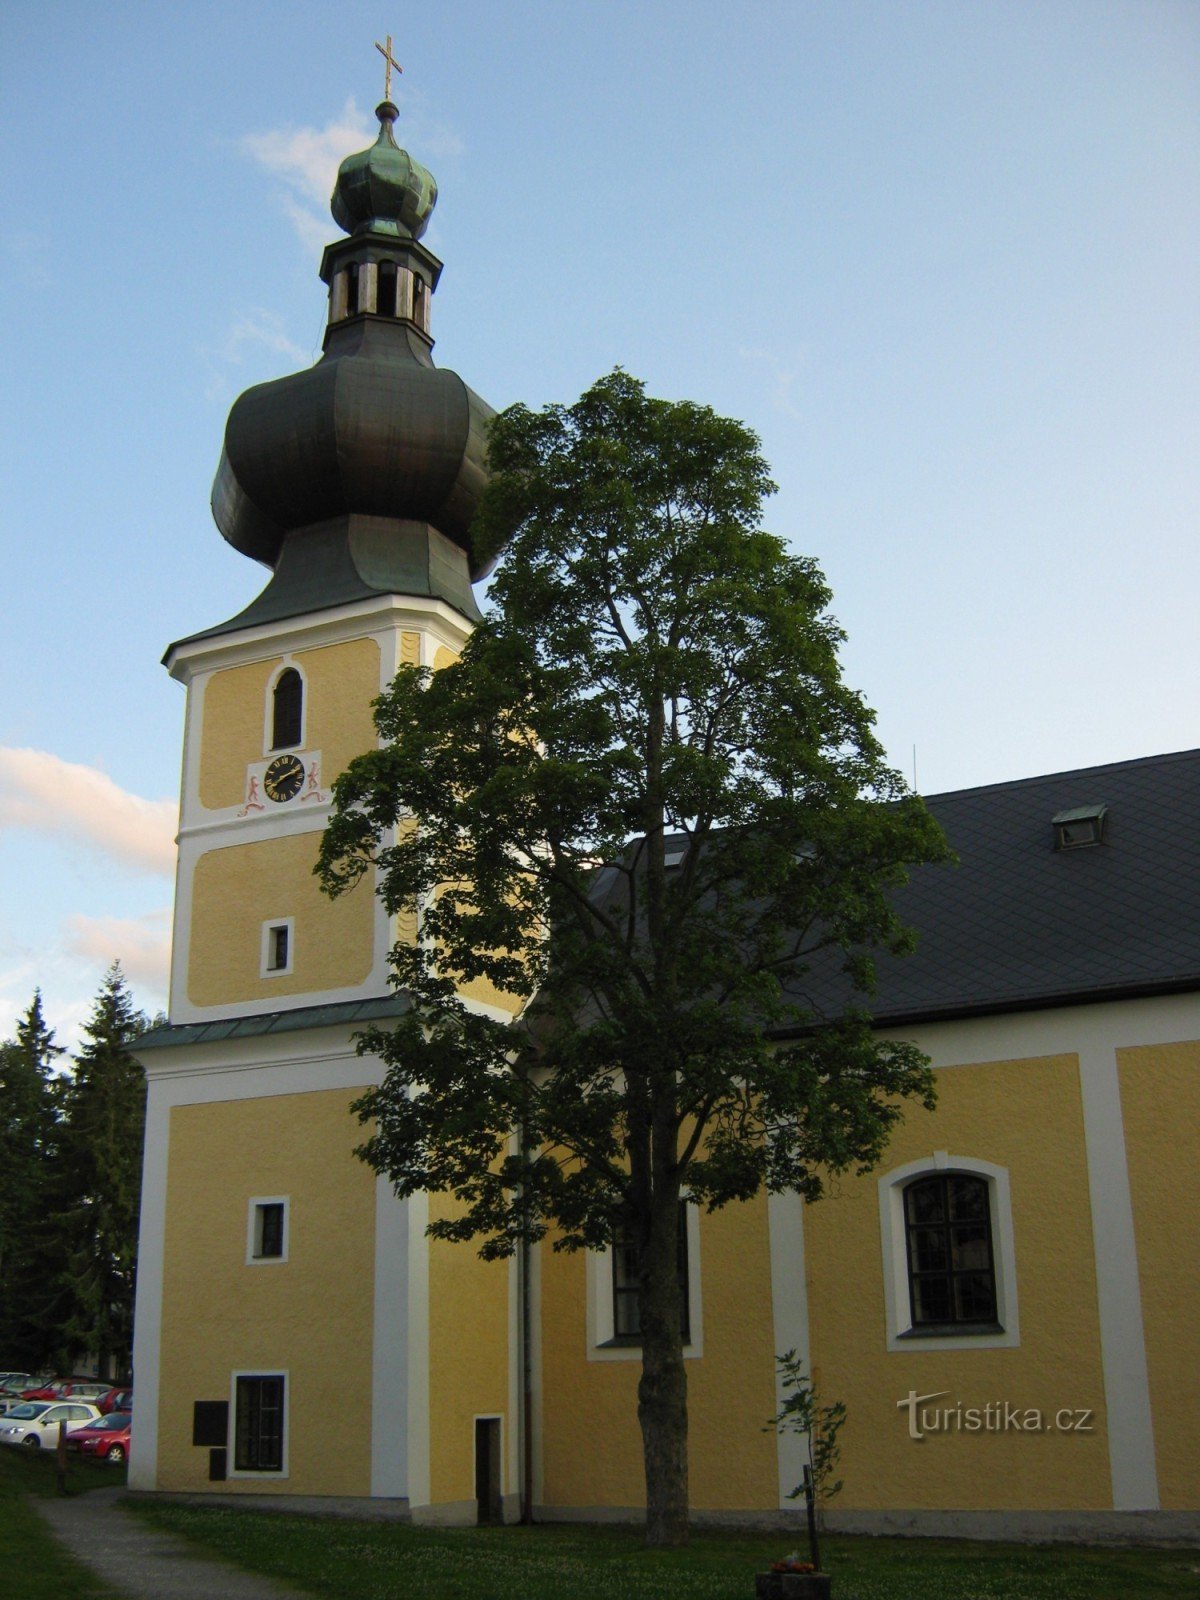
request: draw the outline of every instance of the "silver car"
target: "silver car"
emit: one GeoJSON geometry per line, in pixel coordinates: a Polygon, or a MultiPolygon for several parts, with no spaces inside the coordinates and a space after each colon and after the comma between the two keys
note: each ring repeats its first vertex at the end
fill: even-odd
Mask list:
{"type": "Polygon", "coordinates": [[[59,1422],[65,1422],[69,1433],[96,1421],[102,1416],[97,1406],[91,1403],[70,1400],[59,1402],[36,1401],[24,1403],[9,1410],[0,1420],[0,1443],[19,1444],[35,1448],[43,1446],[53,1448],[57,1445],[59,1422]]]}

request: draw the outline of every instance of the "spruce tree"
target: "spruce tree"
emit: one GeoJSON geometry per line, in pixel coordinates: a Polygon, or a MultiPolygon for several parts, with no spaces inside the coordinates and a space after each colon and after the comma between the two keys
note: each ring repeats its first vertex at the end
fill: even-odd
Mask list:
{"type": "Polygon", "coordinates": [[[41,1250],[43,1222],[47,1211],[49,1172],[56,1131],[54,1062],[64,1053],[45,1022],[40,991],[36,989],[31,1003],[17,1025],[16,1039],[0,1043],[0,1146],[5,1154],[0,1166],[0,1359],[19,1368],[37,1369],[48,1355],[39,1313],[45,1295],[41,1280],[46,1264],[41,1250]]]}
{"type": "Polygon", "coordinates": [[[84,1033],[86,1040],[63,1093],[57,1185],[61,1234],[65,1248],[64,1268],[59,1280],[61,1349],[68,1357],[91,1356],[103,1376],[127,1376],[131,1366],[133,1306],[145,1107],[145,1075],[128,1048],[148,1025],[128,993],[119,963],[114,963],[104,978],[84,1033]]]}

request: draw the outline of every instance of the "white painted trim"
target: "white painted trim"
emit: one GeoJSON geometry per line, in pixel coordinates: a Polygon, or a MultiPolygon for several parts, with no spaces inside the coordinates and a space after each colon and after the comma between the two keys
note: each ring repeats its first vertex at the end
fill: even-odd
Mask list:
{"type": "Polygon", "coordinates": [[[291,1398],[290,1370],[282,1367],[254,1367],[234,1369],[231,1373],[229,1396],[229,1427],[227,1465],[228,1479],[253,1480],[267,1483],[285,1480],[289,1477],[289,1418],[291,1398]],[[237,1469],[234,1463],[236,1458],[237,1408],[237,1379],[242,1378],[277,1378],[283,1379],[283,1403],[281,1465],[280,1470],[237,1469]]]}
{"type": "MultiPolygon", "coordinates": [[[[612,1279],[612,1248],[596,1251],[586,1251],[586,1346],[588,1361],[642,1361],[641,1344],[613,1344],[615,1325],[612,1279]]],[[[683,1347],[684,1360],[700,1359],[704,1354],[699,1206],[687,1203],[685,1212],[688,1283],[689,1336],[683,1347]]]]}
{"type": "Polygon", "coordinates": [[[409,1244],[408,1202],[396,1197],[389,1179],[382,1175],[376,1178],[372,1379],[371,1495],[384,1498],[404,1498],[408,1493],[409,1287],[408,1278],[409,1244]]]}
{"type": "Polygon", "coordinates": [[[412,1196],[407,1204],[409,1273],[408,1330],[408,1494],[410,1509],[429,1506],[431,1493],[430,1458],[429,1267],[429,1241],[426,1235],[429,1217],[429,1197],[423,1193],[412,1196]]]}
{"type": "MultiPolygon", "coordinates": [[[[804,1202],[798,1194],[791,1192],[767,1196],[774,1349],[777,1358],[793,1350],[809,1380],[812,1375],[804,1228],[804,1202]]],[[[792,1431],[781,1431],[776,1437],[779,1509],[795,1509],[796,1501],[788,1496],[802,1482],[807,1450],[804,1438],[792,1431]]],[[[775,1373],[776,1414],[780,1413],[787,1396],[778,1364],[775,1373]]]]}
{"type": "Polygon", "coordinates": [[[290,753],[298,753],[305,748],[308,723],[309,702],[309,686],[306,672],[290,650],[282,656],[278,665],[269,677],[264,698],[262,750],[268,761],[276,755],[290,753]],[[276,746],[271,742],[274,729],[274,693],[280,678],[287,669],[296,671],[301,681],[301,721],[300,738],[294,745],[276,746]]]}
{"type": "Polygon", "coordinates": [[[534,1505],[540,1504],[544,1497],[544,1381],[543,1364],[541,1252],[543,1248],[550,1249],[549,1244],[540,1244],[531,1247],[528,1253],[531,1339],[531,1401],[532,1497],[534,1505]]]}
{"type": "Polygon", "coordinates": [[[166,1204],[171,1098],[170,1086],[150,1080],[147,1094],[135,1303],[133,1364],[139,1396],[137,1429],[131,1437],[128,1479],[131,1489],[152,1490],[157,1487],[157,1458],[166,1204]]]}
{"type": "Polygon", "coordinates": [[[1136,1243],[1116,1052],[1109,1044],[1090,1039],[1079,1048],[1080,1077],[1087,1156],[1109,1444],[1113,1505],[1115,1511],[1158,1510],[1160,1505],[1136,1243]]]}
{"type": "Polygon", "coordinates": [[[201,674],[222,668],[253,663],[287,650],[296,652],[351,640],[398,628],[408,631],[429,631],[441,637],[449,648],[460,649],[473,630],[473,624],[447,603],[430,597],[390,595],[375,597],[296,618],[252,626],[233,632],[176,643],[170,647],[165,661],[170,676],[186,684],[201,674]]]}
{"type": "Polygon", "coordinates": [[[291,1227],[289,1196],[253,1196],[248,1200],[247,1219],[246,1264],[253,1267],[284,1264],[288,1261],[291,1227]],[[263,1256],[260,1251],[261,1235],[261,1209],[270,1205],[281,1205],[283,1209],[281,1254],[275,1256],[263,1256]]]}
{"type": "Polygon", "coordinates": [[[984,1350],[1019,1347],[1020,1339],[1017,1278],[1009,1176],[1005,1168],[983,1160],[936,1151],[927,1157],[908,1162],[881,1175],[877,1180],[886,1321],[886,1344],[889,1352],[984,1350]],[[987,1181],[998,1321],[1003,1332],[913,1335],[903,1190],[918,1176],[949,1171],[979,1176],[987,1181]]]}

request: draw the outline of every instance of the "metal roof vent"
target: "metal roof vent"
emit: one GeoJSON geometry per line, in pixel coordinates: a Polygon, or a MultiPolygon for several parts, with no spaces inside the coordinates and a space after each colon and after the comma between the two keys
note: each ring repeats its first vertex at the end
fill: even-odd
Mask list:
{"type": "Polygon", "coordinates": [[[1062,810],[1051,819],[1055,832],[1055,850],[1076,849],[1104,844],[1105,823],[1108,809],[1105,804],[1062,810]]]}

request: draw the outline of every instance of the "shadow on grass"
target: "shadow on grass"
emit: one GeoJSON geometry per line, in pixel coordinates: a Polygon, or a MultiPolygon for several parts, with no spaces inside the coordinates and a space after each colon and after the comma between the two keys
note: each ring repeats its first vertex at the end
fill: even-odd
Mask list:
{"type": "MultiPolygon", "coordinates": [[[[534,1528],[439,1529],[144,1500],[133,1507],[157,1527],[183,1536],[244,1567],[278,1577],[317,1596],[381,1600],[543,1600],[752,1600],[754,1573],[787,1552],[777,1536],[702,1531],[685,1550],[646,1550],[639,1529],[556,1525],[534,1528]]],[[[1200,1551],[1010,1545],[832,1536],[822,1544],[836,1600],[1108,1600],[1197,1595],[1200,1587],[1200,1551]]]]}

